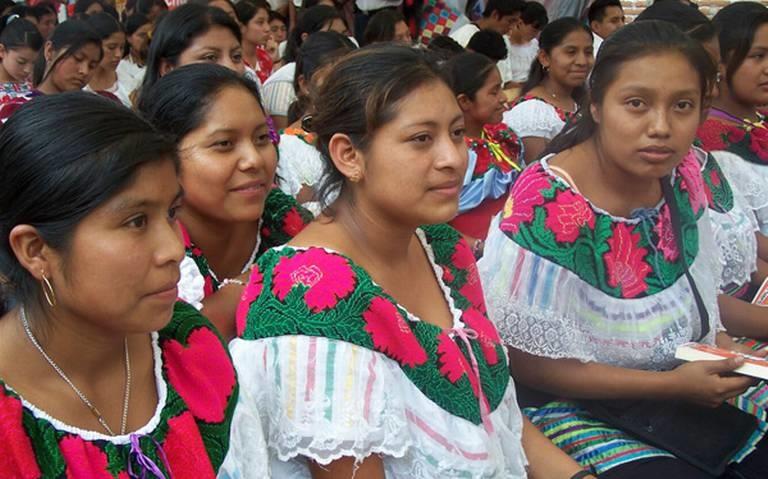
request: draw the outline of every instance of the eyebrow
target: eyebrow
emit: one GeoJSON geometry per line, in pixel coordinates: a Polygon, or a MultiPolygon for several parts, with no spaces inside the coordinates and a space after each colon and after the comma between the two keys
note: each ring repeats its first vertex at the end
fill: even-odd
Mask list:
{"type": "MultiPolygon", "coordinates": [[[[655,90],[644,86],[640,84],[630,84],[630,85],[623,87],[619,90],[622,93],[627,93],[630,91],[635,92],[639,92],[643,94],[654,94],[655,90]]],[[[699,96],[699,90],[695,89],[687,89],[685,90],[680,90],[673,93],[676,95],[690,95],[699,96]]]]}
{"type": "MultiPolygon", "coordinates": [[[[428,126],[432,127],[439,126],[438,122],[431,120],[425,120],[423,121],[418,121],[404,126],[404,128],[409,128],[419,126],[428,126]]],[[[458,121],[463,118],[463,114],[460,113],[453,118],[450,123],[452,124],[458,121]]]]}
{"type": "MultiPolygon", "coordinates": [[[[143,199],[128,199],[121,201],[111,208],[112,211],[120,213],[119,212],[157,206],[160,202],[143,199]]],[[[172,204],[181,199],[184,195],[183,189],[179,188],[171,203],[172,204]]]]}

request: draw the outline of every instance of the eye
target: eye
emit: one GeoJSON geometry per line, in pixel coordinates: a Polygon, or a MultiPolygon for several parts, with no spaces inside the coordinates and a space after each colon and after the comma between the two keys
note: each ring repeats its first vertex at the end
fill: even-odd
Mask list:
{"type": "Polygon", "coordinates": [[[211,147],[216,150],[221,151],[228,151],[232,149],[234,145],[233,141],[227,140],[222,140],[212,143],[211,147]]]}
{"type": "Polygon", "coordinates": [[[241,63],[242,61],[242,53],[240,52],[236,52],[231,55],[232,60],[236,63],[241,63]]]}
{"type": "Polygon", "coordinates": [[[271,144],[271,139],[268,133],[261,133],[256,136],[255,140],[255,144],[258,146],[266,146],[267,144],[271,144]]]}
{"type": "Polygon", "coordinates": [[[694,102],[693,102],[689,100],[683,100],[676,103],[675,107],[680,110],[690,110],[694,108],[695,106],[694,102]]]}
{"type": "Polygon", "coordinates": [[[462,127],[457,128],[452,131],[451,134],[455,142],[456,141],[462,141],[466,133],[466,129],[462,126],[462,127]]]}
{"type": "Polygon", "coordinates": [[[145,227],[147,223],[147,216],[143,214],[140,214],[129,219],[124,225],[129,228],[137,229],[141,229],[145,227]]]}
{"type": "Polygon", "coordinates": [[[182,205],[183,204],[179,203],[171,207],[168,211],[168,216],[169,220],[173,222],[177,220],[179,210],[181,209],[182,205]]]}
{"type": "Polygon", "coordinates": [[[215,63],[217,61],[217,57],[215,54],[211,53],[212,54],[207,54],[202,57],[202,60],[215,63]]]}
{"type": "Polygon", "coordinates": [[[430,141],[432,137],[428,134],[424,133],[423,134],[419,134],[415,136],[411,137],[410,141],[420,144],[424,144],[430,141]]]}
{"type": "Polygon", "coordinates": [[[635,98],[631,99],[629,99],[626,103],[631,109],[635,109],[638,110],[643,108],[644,107],[644,103],[641,99],[635,98]]]}

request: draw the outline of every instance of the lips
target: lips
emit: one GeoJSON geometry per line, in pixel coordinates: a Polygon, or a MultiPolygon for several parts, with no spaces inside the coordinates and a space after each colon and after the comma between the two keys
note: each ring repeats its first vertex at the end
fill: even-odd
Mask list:
{"type": "Polygon", "coordinates": [[[253,192],[258,191],[265,190],[267,183],[263,181],[256,180],[243,183],[236,187],[231,189],[231,191],[240,192],[253,192]]]}
{"type": "Polygon", "coordinates": [[[638,150],[641,156],[648,161],[654,162],[657,161],[662,161],[666,160],[674,154],[674,150],[672,148],[662,145],[652,145],[638,150]]]}

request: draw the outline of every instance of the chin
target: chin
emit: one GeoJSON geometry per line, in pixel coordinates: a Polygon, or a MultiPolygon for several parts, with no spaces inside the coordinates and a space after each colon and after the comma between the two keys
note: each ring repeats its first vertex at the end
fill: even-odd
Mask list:
{"type": "Polygon", "coordinates": [[[418,223],[422,225],[428,225],[448,223],[458,215],[458,202],[449,206],[436,207],[430,210],[428,215],[424,215],[423,220],[418,223]]]}

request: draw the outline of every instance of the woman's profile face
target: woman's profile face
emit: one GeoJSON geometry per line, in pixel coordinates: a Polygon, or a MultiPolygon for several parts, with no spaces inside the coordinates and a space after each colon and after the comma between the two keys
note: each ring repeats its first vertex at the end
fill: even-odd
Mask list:
{"type": "Polygon", "coordinates": [[[179,266],[184,250],[176,218],[176,211],[179,207],[181,193],[173,162],[169,159],[154,162],[140,168],[128,186],[89,214],[76,226],[65,257],[56,257],[51,271],[46,272],[53,285],[57,300],[57,308],[64,308],[77,317],[86,319],[117,333],[140,333],[161,330],[170,319],[177,295],[176,284],[179,278],[179,266]]]}

